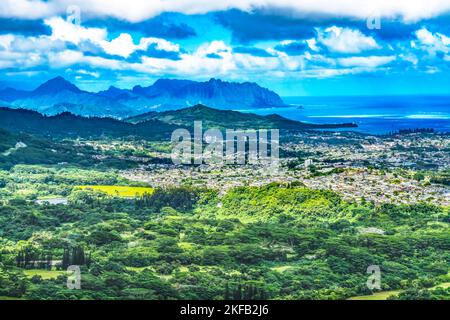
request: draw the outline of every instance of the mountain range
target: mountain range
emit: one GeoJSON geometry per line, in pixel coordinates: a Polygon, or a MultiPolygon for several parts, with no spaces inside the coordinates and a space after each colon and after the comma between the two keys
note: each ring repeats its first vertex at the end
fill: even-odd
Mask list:
{"type": "Polygon", "coordinates": [[[214,108],[227,110],[232,109],[239,109],[277,107],[285,106],[283,100],[274,92],[250,82],[240,83],[228,82],[216,79],[212,79],[206,82],[199,82],[187,80],[159,79],[152,85],[147,87],[137,86],[131,89],[120,89],[112,86],[107,90],[95,93],[82,90],[62,77],[57,77],[42,84],[33,91],[26,91],[9,88],[0,90],[0,106],[33,110],[46,115],[55,115],[65,112],[69,112],[75,115],[117,118],[121,119],[146,113],[152,110],[163,111],[189,107],[201,103],[214,108]]]}

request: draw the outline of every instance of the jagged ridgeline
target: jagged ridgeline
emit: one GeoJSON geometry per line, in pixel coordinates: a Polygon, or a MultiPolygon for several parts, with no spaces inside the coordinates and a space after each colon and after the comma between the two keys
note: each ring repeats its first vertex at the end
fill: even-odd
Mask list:
{"type": "Polygon", "coordinates": [[[183,80],[160,79],[152,85],[147,87],[137,86],[130,90],[111,87],[107,90],[95,93],[81,90],[73,84],[61,77],[57,77],[44,83],[32,91],[17,90],[13,88],[0,89],[0,105],[7,106],[11,108],[20,108],[32,110],[48,115],[55,115],[64,112],[69,112],[76,115],[124,118],[141,114],[154,110],[160,111],[183,108],[202,103],[218,109],[239,109],[277,107],[282,107],[286,105],[278,94],[254,83],[247,82],[243,83],[235,83],[212,79],[206,82],[199,82],[183,80]]]}

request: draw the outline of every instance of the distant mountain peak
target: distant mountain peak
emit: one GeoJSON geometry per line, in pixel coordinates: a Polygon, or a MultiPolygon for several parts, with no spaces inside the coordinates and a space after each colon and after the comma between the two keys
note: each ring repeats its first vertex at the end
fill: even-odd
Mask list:
{"type": "Polygon", "coordinates": [[[58,93],[62,91],[69,91],[77,93],[83,92],[80,89],[73,84],[62,77],[60,76],[56,76],[58,77],[53,78],[42,84],[36,89],[33,92],[34,95],[41,95],[54,94],[58,93]]]}
{"type": "MultiPolygon", "coordinates": [[[[50,115],[58,114],[67,110],[74,114],[86,116],[110,116],[118,118],[127,118],[153,111],[161,111],[179,109],[194,106],[198,104],[206,105],[212,108],[224,110],[235,110],[268,107],[281,107],[286,106],[278,94],[255,83],[247,82],[242,83],[225,81],[215,78],[202,82],[179,79],[159,79],[152,85],[145,87],[138,85],[131,90],[111,86],[106,90],[94,93],[84,91],[62,77],[58,76],[45,82],[33,91],[0,90],[0,102],[7,106],[35,110],[50,115]]],[[[200,107],[206,114],[207,107],[200,107]]]]}
{"type": "Polygon", "coordinates": [[[121,91],[125,91],[124,89],[120,89],[120,88],[114,86],[110,86],[107,90],[108,91],[112,91],[116,92],[121,91]]]}
{"type": "Polygon", "coordinates": [[[214,78],[204,82],[198,82],[190,80],[170,79],[159,79],[152,85],[148,87],[137,86],[133,88],[132,93],[143,96],[154,101],[154,105],[162,105],[174,107],[192,106],[199,103],[208,105],[214,108],[225,109],[231,109],[269,107],[280,107],[285,105],[281,98],[274,92],[262,87],[255,83],[245,82],[246,83],[229,82],[214,78]]]}
{"type": "Polygon", "coordinates": [[[110,86],[107,90],[98,92],[97,95],[98,95],[109,98],[114,99],[128,98],[129,97],[132,95],[130,91],[125,89],[121,89],[114,86],[110,86]]]}
{"type": "Polygon", "coordinates": [[[199,103],[200,104],[193,105],[193,106],[180,109],[178,109],[178,111],[182,110],[183,111],[187,111],[192,114],[199,114],[206,113],[210,113],[212,112],[217,114],[218,115],[223,112],[231,111],[229,110],[225,110],[217,109],[207,106],[203,104],[199,103]]]}
{"type": "MultiPolygon", "coordinates": [[[[190,80],[174,79],[170,79],[162,78],[164,79],[159,79],[155,81],[153,85],[151,87],[155,88],[172,89],[176,89],[193,83],[195,82],[190,80]]],[[[139,89],[146,89],[144,86],[144,88],[140,86],[135,86],[139,89]]]]}
{"type": "Polygon", "coordinates": [[[111,86],[106,90],[98,92],[98,94],[107,93],[122,93],[129,90],[124,89],[120,89],[120,88],[113,86],[111,86]]]}

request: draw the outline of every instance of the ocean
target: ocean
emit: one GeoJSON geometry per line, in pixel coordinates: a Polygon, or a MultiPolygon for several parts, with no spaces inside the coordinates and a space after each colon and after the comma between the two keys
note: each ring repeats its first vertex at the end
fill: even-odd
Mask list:
{"type": "Polygon", "coordinates": [[[344,129],[373,134],[384,134],[404,129],[431,128],[438,132],[450,132],[450,96],[353,96],[349,97],[290,97],[282,99],[291,107],[244,110],[255,114],[266,115],[276,113],[290,119],[311,123],[337,123],[350,122],[358,124],[358,128],[344,129]]]}

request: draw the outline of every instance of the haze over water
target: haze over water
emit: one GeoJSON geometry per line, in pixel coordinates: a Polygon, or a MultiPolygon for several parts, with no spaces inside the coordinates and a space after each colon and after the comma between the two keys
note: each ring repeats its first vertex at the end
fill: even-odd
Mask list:
{"type": "Polygon", "coordinates": [[[355,131],[374,134],[383,134],[403,129],[432,128],[438,132],[450,132],[450,96],[352,96],[350,97],[289,97],[282,99],[293,107],[279,108],[255,109],[246,111],[264,115],[276,113],[290,119],[306,122],[317,123],[337,123],[350,122],[358,124],[358,128],[350,129],[355,131]]]}

